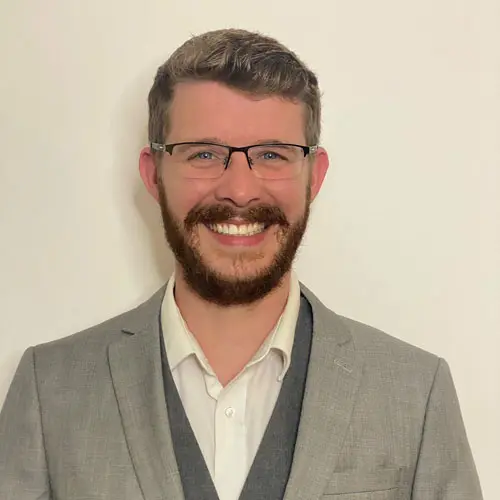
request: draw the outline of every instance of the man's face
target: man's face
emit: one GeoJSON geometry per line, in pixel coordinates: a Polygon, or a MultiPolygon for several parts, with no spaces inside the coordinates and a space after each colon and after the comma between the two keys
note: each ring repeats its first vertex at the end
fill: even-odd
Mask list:
{"type": "MultiPolygon", "coordinates": [[[[183,176],[182,165],[173,163],[168,153],[164,154],[158,169],[157,184],[152,176],[151,167],[152,160],[148,151],[143,151],[141,158],[141,174],[148,188],[160,204],[166,237],[188,285],[202,298],[219,305],[238,305],[251,303],[261,298],[278,286],[290,268],[307,226],[310,203],[317,193],[326,172],[328,164],[325,151],[320,151],[312,165],[305,161],[299,174],[291,179],[281,180],[258,179],[250,169],[244,153],[234,153],[224,174],[216,179],[194,179],[183,176]],[[238,226],[238,234],[224,234],[235,230],[232,226],[238,226]]],[[[305,145],[303,106],[275,97],[257,99],[214,82],[192,82],[178,84],[170,110],[170,132],[166,142],[208,141],[236,146],[278,141],[305,145]]]]}

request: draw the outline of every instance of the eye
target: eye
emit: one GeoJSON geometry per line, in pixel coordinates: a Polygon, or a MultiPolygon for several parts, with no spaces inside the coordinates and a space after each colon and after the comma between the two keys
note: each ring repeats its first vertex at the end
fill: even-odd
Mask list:
{"type": "Polygon", "coordinates": [[[262,163],[277,164],[287,163],[291,161],[295,153],[295,148],[289,145],[277,145],[267,144],[269,145],[256,146],[251,149],[251,158],[254,160],[262,163]]]}
{"type": "Polygon", "coordinates": [[[271,151],[265,151],[267,152],[263,152],[262,155],[261,155],[264,160],[273,160],[282,158],[278,153],[271,151]]]}
{"type": "Polygon", "coordinates": [[[281,151],[265,149],[266,150],[256,151],[255,157],[257,161],[272,162],[280,162],[287,161],[287,158],[281,151]]]}
{"type": "Polygon", "coordinates": [[[207,151],[201,151],[194,154],[189,157],[190,161],[192,159],[211,160],[214,159],[214,153],[207,151]]]}

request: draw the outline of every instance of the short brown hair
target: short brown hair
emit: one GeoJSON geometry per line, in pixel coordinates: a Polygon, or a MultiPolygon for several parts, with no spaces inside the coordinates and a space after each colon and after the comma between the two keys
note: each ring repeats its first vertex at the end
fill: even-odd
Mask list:
{"type": "Polygon", "coordinates": [[[158,70],[148,98],[149,110],[148,132],[150,141],[163,143],[168,134],[170,126],[168,113],[176,84],[185,81],[216,81],[238,90],[260,96],[276,95],[290,100],[305,103],[305,137],[308,145],[315,145],[319,143],[321,124],[321,104],[317,77],[296,55],[275,39],[257,33],[236,29],[223,29],[205,33],[191,38],[178,48],[158,70]]]}

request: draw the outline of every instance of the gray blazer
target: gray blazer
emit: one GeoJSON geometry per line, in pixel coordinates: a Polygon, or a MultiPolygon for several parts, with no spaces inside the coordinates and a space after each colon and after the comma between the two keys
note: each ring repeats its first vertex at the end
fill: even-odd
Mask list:
{"type": "MultiPolygon", "coordinates": [[[[159,340],[159,311],[165,288],[135,309],[81,333],[27,350],[21,360],[0,415],[0,500],[182,500],[183,494],[173,449],[163,389],[159,340]]],[[[330,498],[341,500],[480,500],[482,496],[449,369],[443,360],[367,326],[336,315],[302,285],[302,292],[312,305],[314,327],[312,349],[302,413],[291,473],[284,500],[313,500],[330,498]]]]}

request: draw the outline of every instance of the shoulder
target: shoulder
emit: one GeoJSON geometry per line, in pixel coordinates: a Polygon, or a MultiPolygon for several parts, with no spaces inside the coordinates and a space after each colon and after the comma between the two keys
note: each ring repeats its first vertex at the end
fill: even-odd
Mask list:
{"type": "Polygon", "coordinates": [[[306,287],[302,286],[302,291],[311,305],[315,324],[319,334],[323,336],[334,337],[333,342],[341,345],[344,350],[351,352],[363,360],[363,370],[365,375],[375,381],[389,381],[393,384],[405,386],[422,386],[429,387],[432,383],[439,367],[443,361],[439,356],[404,341],[391,334],[374,327],[336,313],[327,307],[312,293],[306,287]]]}
{"type": "Polygon", "coordinates": [[[49,342],[37,345],[32,348],[35,360],[43,360],[47,363],[56,364],[58,359],[62,361],[77,358],[86,358],[97,359],[103,355],[107,355],[107,347],[111,344],[120,340],[125,336],[137,333],[146,328],[158,317],[165,289],[163,286],[150,298],[136,307],[130,310],[84,330],[62,338],[49,342]]]}
{"type": "Polygon", "coordinates": [[[419,366],[425,369],[435,370],[439,361],[439,357],[434,354],[400,339],[375,327],[360,322],[340,315],[335,315],[338,321],[342,323],[351,336],[353,344],[356,350],[361,352],[368,362],[377,363],[377,360],[389,361],[403,365],[414,365],[419,366]]]}

